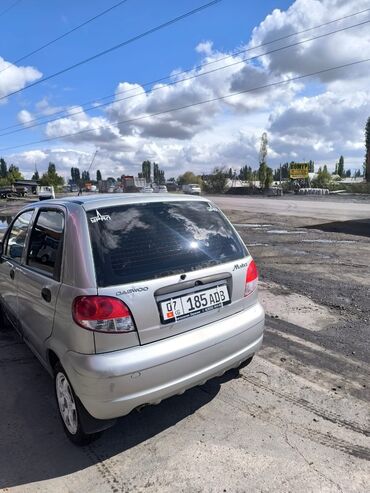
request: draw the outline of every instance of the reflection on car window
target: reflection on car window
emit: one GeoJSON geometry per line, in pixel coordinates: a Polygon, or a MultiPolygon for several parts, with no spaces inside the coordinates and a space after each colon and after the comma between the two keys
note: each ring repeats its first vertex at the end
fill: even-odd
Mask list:
{"type": "Polygon", "coordinates": [[[11,229],[8,239],[5,254],[8,257],[17,261],[21,260],[27,234],[27,230],[33,214],[33,211],[26,211],[19,216],[14,223],[11,229]]]}
{"type": "Polygon", "coordinates": [[[96,272],[99,287],[157,278],[207,267],[242,258],[247,254],[245,248],[229,224],[214,206],[204,201],[172,202],[124,205],[87,212],[96,272]]]}
{"type": "Polygon", "coordinates": [[[49,210],[47,211],[41,211],[37,219],[36,224],[31,233],[29,253],[27,259],[27,264],[45,272],[50,275],[54,275],[59,264],[58,260],[62,252],[60,252],[63,232],[64,228],[64,217],[62,212],[49,210]]]}

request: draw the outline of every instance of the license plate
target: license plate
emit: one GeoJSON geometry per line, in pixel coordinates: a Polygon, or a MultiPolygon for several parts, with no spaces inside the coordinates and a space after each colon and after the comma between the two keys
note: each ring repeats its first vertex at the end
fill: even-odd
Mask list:
{"type": "Polygon", "coordinates": [[[193,293],[189,293],[186,295],[169,299],[160,303],[160,310],[164,323],[176,321],[196,315],[221,307],[226,304],[230,303],[230,299],[227,287],[226,285],[220,285],[206,290],[193,293]]]}

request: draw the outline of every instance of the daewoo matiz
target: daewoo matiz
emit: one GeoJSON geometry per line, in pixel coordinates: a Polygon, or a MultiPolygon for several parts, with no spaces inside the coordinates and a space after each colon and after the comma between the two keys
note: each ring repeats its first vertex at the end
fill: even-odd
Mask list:
{"type": "Polygon", "coordinates": [[[174,195],[127,194],[118,196],[100,195],[52,200],[27,206],[14,218],[0,245],[0,297],[2,310],[54,378],[56,399],[65,431],[72,441],[79,444],[85,443],[120,417],[141,405],[158,403],[163,399],[182,392],[251,359],[262,343],[265,313],[257,298],[257,268],[241,239],[230,223],[213,203],[203,198],[174,195]]]}

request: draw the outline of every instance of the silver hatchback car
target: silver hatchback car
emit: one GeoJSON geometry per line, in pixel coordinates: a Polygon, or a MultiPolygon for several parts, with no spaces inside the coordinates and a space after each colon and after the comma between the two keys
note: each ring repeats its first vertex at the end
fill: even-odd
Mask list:
{"type": "Polygon", "coordinates": [[[29,205],[14,218],[0,245],[0,297],[2,312],[15,327],[42,363],[54,377],[56,397],[65,432],[74,443],[83,444],[114,423],[115,418],[125,415],[139,406],[157,403],[250,360],[261,345],[264,326],[264,312],[257,296],[258,275],[256,266],[240,237],[227,219],[213,203],[203,198],[168,195],[127,194],[118,196],[104,195],[58,199],[29,205]]]}

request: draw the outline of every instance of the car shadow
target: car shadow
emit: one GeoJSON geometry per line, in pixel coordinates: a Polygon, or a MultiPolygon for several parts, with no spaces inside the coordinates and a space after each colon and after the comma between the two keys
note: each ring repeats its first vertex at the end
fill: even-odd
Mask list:
{"type": "Polygon", "coordinates": [[[218,394],[222,383],[239,376],[238,370],[230,370],[221,377],[212,379],[204,385],[189,390],[182,395],[170,398],[155,406],[144,407],[140,412],[134,410],[130,415],[119,419],[116,425],[107,431],[93,444],[83,447],[74,446],[64,434],[54,399],[52,380],[28,348],[13,331],[6,327],[0,327],[0,476],[0,488],[8,488],[60,477],[82,470],[132,448],[171,427],[197,411],[212,400],[218,394]]]}
{"type": "Polygon", "coordinates": [[[340,233],[359,236],[370,237],[370,219],[365,219],[361,220],[338,221],[319,224],[305,226],[305,230],[306,229],[320,230],[326,232],[331,232],[340,233]]]}

